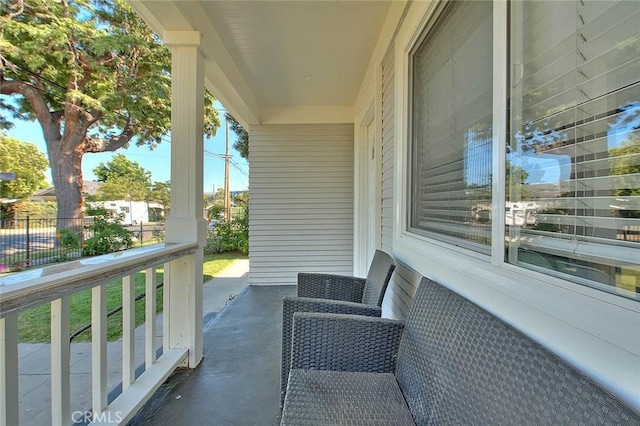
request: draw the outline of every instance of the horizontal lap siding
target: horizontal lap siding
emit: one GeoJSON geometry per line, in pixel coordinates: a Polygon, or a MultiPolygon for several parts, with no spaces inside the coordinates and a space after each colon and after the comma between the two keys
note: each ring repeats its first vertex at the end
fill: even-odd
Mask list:
{"type": "Polygon", "coordinates": [[[418,285],[422,276],[406,265],[400,264],[396,261],[397,265],[392,280],[389,287],[391,290],[386,293],[391,297],[386,297],[383,304],[383,315],[386,317],[391,317],[405,320],[411,305],[418,285]]]}
{"type": "Polygon", "coordinates": [[[381,197],[381,244],[384,251],[391,253],[393,250],[393,222],[394,170],[394,74],[393,47],[391,47],[383,59],[382,68],[382,157],[381,161],[382,165],[381,186],[382,190],[381,197]]]}
{"type": "MultiPolygon", "coordinates": [[[[381,204],[381,242],[383,250],[390,252],[393,250],[393,224],[394,170],[394,142],[393,133],[394,129],[393,92],[393,79],[384,74],[383,84],[382,147],[381,204]]],[[[390,66],[393,67],[393,61],[390,66]]]]}
{"type": "Polygon", "coordinates": [[[282,284],[295,284],[297,273],[303,271],[325,272],[351,275],[353,271],[353,184],[354,145],[353,125],[267,125],[250,127],[250,222],[249,231],[250,283],[255,285],[282,284]]]}
{"type": "MultiPolygon", "coordinates": [[[[381,187],[381,246],[382,250],[389,253],[393,253],[393,232],[394,220],[393,216],[394,200],[394,133],[395,129],[394,122],[394,81],[395,77],[394,64],[394,48],[392,44],[383,59],[382,66],[382,164],[381,187]]],[[[412,271],[402,265],[398,265],[388,288],[383,304],[383,316],[404,319],[408,312],[418,279],[412,271]]]]}

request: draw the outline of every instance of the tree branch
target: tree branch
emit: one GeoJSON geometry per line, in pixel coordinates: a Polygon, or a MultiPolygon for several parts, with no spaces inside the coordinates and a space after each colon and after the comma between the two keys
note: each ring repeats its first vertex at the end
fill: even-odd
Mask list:
{"type": "Polygon", "coordinates": [[[7,95],[19,94],[25,97],[33,109],[38,120],[42,123],[47,123],[53,120],[52,115],[46,103],[42,92],[30,83],[17,80],[6,80],[3,78],[0,79],[0,94],[7,95]]]}
{"type": "Polygon", "coordinates": [[[52,120],[58,122],[60,122],[64,117],[64,110],[58,110],[50,112],[52,120]]]}
{"type": "Polygon", "coordinates": [[[105,66],[114,61],[117,57],[113,52],[108,52],[99,57],[96,58],[96,63],[101,66],[105,66]]]}
{"type": "Polygon", "coordinates": [[[94,124],[98,122],[104,115],[104,113],[100,110],[95,108],[87,112],[87,127],[89,127],[94,124]]]}
{"type": "Polygon", "coordinates": [[[18,0],[17,2],[13,4],[8,6],[9,11],[10,11],[7,16],[8,19],[13,19],[14,17],[22,14],[24,10],[24,1],[22,0],[18,0]]]}
{"type": "Polygon", "coordinates": [[[128,143],[135,135],[135,126],[133,120],[129,119],[127,123],[120,134],[106,139],[102,138],[94,138],[86,137],[84,142],[85,148],[85,152],[90,152],[94,153],[115,151],[128,143]]]}

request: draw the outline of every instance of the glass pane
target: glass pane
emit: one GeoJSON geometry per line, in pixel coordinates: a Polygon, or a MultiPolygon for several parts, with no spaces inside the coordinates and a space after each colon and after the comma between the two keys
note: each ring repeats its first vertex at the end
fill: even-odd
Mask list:
{"type": "Polygon", "coordinates": [[[489,253],[491,226],[492,80],[492,2],[452,2],[412,54],[412,150],[410,227],[413,231],[437,239],[485,253],[489,253]]]}
{"type": "Polygon", "coordinates": [[[510,107],[512,136],[507,149],[507,199],[505,216],[507,228],[507,261],[639,300],[640,286],[640,33],[640,2],[578,2],[529,1],[513,3],[511,32],[512,86],[510,107]],[[561,26],[553,24],[558,18],[564,22],[561,26]]]}

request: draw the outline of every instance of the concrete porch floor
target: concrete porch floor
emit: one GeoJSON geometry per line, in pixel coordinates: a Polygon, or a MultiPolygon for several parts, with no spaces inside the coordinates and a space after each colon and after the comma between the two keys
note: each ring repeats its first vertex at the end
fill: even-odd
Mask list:
{"type": "MultiPolygon", "coordinates": [[[[51,423],[51,381],[50,377],[51,353],[50,345],[43,343],[21,343],[18,348],[19,356],[19,372],[20,426],[39,426],[51,423]]],[[[245,290],[248,284],[249,260],[243,258],[203,285],[203,323],[206,330],[211,329],[219,314],[222,318],[226,307],[234,305],[232,299],[245,290]]],[[[86,421],[78,420],[91,406],[91,343],[72,343],[71,348],[71,408],[77,425],[85,425],[86,421]]],[[[107,385],[110,401],[120,394],[120,385],[122,374],[122,341],[108,342],[108,364],[107,385]]],[[[142,368],[144,361],[144,327],[139,327],[136,331],[136,363],[142,368]]],[[[157,340],[158,347],[162,342],[162,313],[157,318],[158,333],[157,340]]],[[[206,357],[212,343],[206,340],[204,348],[206,357]]],[[[216,342],[219,345],[224,344],[224,340],[216,342]]],[[[205,331],[205,340],[209,334],[205,331]]],[[[202,362],[208,362],[207,358],[202,362]]]]}
{"type": "Polygon", "coordinates": [[[282,319],[282,297],[295,294],[295,286],[249,286],[220,312],[217,316],[204,324],[204,358],[198,367],[192,370],[178,369],[131,421],[129,425],[181,425],[190,424],[213,425],[275,425],[280,422],[279,391],[282,319]]]}

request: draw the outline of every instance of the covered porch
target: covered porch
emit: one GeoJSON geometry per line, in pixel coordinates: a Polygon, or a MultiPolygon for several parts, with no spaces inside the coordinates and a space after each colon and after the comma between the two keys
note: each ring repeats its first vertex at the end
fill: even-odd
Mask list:
{"type": "Polygon", "coordinates": [[[89,417],[93,424],[162,423],[166,417],[180,424],[206,417],[206,423],[233,424],[275,424],[278,416],[281,298],[292,293],[299,270],[363,276],[377,243],[371,231],[355,236],[374,222],[355,224],[354,201],[362,178],[354,172],[355,150],[354,137],[362,137],[354,127],[355,104],[377,40],[392,2],[198,2],[130,1],[131,6],[152,26],[172,53],[171,212],[166,224],[166,244],[27,273],[0,282],[0,425],[22,424],[30,414],[20,415],[18,315],[31,307],[51,304],[50,411],[51,424],[65,425],[80,420],[72,400],[71,355],[69,348],[69,298],[79,291],[92,289],[92,338],[88,370],[91,383],[89,417]],[[238,314],[227,322],[223,314],[209,325],[203,319],[202,259],[207,225],[203,217],[203,94],[208,88],[250,133],[250,289],[227,307],[229,316],[238,307],[238,314]],[[111,279],[122,279],[124,322],[121,352],[114,357],[121,362],[121,393],[114,398],[108,372],[114,359],[107,346],[105,288],[111,279]],[[164,266],[164,291],[162,327],[154,316],[158,301],[148,299],[143,347],[137,349],[133,313],[133,275],[145,274],[148,295],[154,292],[156,269],[164,266]],[[237,46],[228,31],[252,32],[248,37],[261,45],[237,46]],[[179,409],[172,403],[191,402],[199,409],[179,409]],[[180,392],[163,396],[164,389],[175,386],[180,392]],[[273,45],[289,46],[273,55],[273,45]],[[156,413],[154,403],[169,409],[156,413]],[[357,247],[366,239],[368,249],[357,247]],[[253,58],[241,65],[239,58],[253,58]],[[311,48],[324,51],[311,55],[311,48]]]}
{"type": "MultiPolygon", "coordinates": [[[[421,276],[437,281],[512,325],[580,370],[631,406],[640,409],[640,324],[638,242],[619,237],[639,219],[614,215],[600,192],[618,188],[615,174],[605,167],[599,176],[590,169],[608,162],[607,143],[590,143],[591,135],[548,143],[529,157],[561,156],[574,171],[564,182],[558,165],[556,186],[537,187],[549,206],[585,202],[585,209],[556,208],[539,217],[552,225],[539,230],[509,221],[506,199],[523,188],[509,188],[507,129],[518,120],[508,121],[510,90],[524,103],[528,99],[513,86],[529,68],[509,62],[510,43],[522,42],[522,34],[509,35],[527,12],[508,8],[506,1],[468,2],[484,9],[476,25],[482,46],[460,44],[458,57],[422,43],[450,15],[458,1],[198,1],[128,0],[134,10],[152,26],[172,52],[172,198],[165,245],[98,263],[82,263],[76,273],[35,277],[22,288],[8,289],[0,307],[0,403],[0,425],[17,423],[16,314],[36,304],[52,303],[52,423],[68,424],[72,414],[69,407],[68,295],[85,288],[93,288],[96,331],[92,348],[92,407],[95,423],[167,424],[277,424],[282,296],[293,294],[297,272],[308,271],[364,276],[375,248],[391,254],[398,265],[381,307],[384,318],[405,319],[421,276]],[[208,88],[250,133],[249,288],[211,323],[203,324],[201,263],[207,225],[202,217],[203,93],[208,88]],[[166,293],[164,301],[162,356],[156,359],[156,346],[145,347],[146,373],[136,378],[131,323],[125,325],[122,398],[107,402],[103,289],[105,277],[123,277],[123,291],[132,298],[129,275],[165,264],[166,293]],[[470,112],[454,113],[450,126],[479,112],[481,119],[471,121],[429,148],[452,147],[452,152],[442,156],[419,155],[416,120],[432,114],[439,130],[440,97],[462,98],[452,80],[448,86],[428,81],[436,99],[413,108],[412,100],[429,92],[410,78],[434,55],[447,64],[480,51],[485,68],[456,67],[483,76],[464,90],[484,100],[470,112]],[[559,196],[569,186],[583,188],[572,197],[559,196]],[[442,179],[454,189],[442,191],[442,179]],[[438,167],[451,156],[445,171],[438,167]],[[603,152],[581,153],[595,147],[603,152]],[[607,281],[592,278],[605,273],[607,281]]],[[[607,138],[609,114],[639,114],[616,97],[621,93],[632,101],[639,92],[636,72],[610,79],[593,87],[610,91],[590,102],[590,117],[557,127],[607,138]]],[[[631,1],[607,12],[607,1],[593,13],[596,20],[602,15],[606,24],[624,22],[618,34],[636,30],[640,13],[631,1]]],[[[585,2],[528,2],[532,6],[562,7],[570,17],[585,2]]],[[[532,28],[547,28],[533,18],[556,15],[545,10],[531,10],[532,28]]],[[[581,43],[582,28],[571,33],[562,48],[581,43]]],[[[640,200],[635,194],[619,209],[632,211],[640,200]]],[[[627,181],[637,189],[639,173],[631,172],[627,181]]],[[[571,69],[567,74],[586,78],[586,71],[571,69]]],[[[593,48],[619,46],[609,39],[593,48]]],[[[544,109],[555,111],[551,94],[544,109]]],[[[480,15],[462,10],[462,16],[470,19],[480,15]]],[[[577,108],[570,106],[566,115],[578,115],[577,108]]],[[[152,320],[146,336],[156,335],[152,320]]],[[[532,46],[549,45],[534,39],[532,46]]]]}

